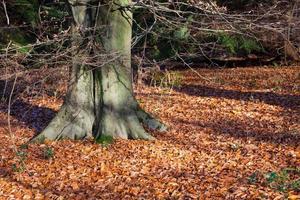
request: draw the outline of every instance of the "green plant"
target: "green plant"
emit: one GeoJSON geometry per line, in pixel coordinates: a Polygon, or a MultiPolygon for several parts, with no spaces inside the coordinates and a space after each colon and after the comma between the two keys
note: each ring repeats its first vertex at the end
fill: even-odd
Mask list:
{"type": "Polygon", "coordinates": [[[53,6],[52,7],[50,6],[42,6],[42,9],[47,13],[47,17],[51,18],[62,19],[68,15],[68,13],[62,10],[59,10],[59,6],[58,8],[53,6]]]}
{"type": "Polygon", "coordinates": [[[183,40],[187,40],[190,35],[190,32],[187,26],[182,26],[184,27],[181,27],[177,30],[174,31],[174,36],[176,39],[183,40]]]}
{"type": "Polygon", "coordinates": [[[288,189],[288,185],[287,181],[289,180],[289,176],[287,172],[288,171],[283,170],[279,172],[270,172],[266,174],[265,173],[265,178],[267,183],[269,186],[270,187],[279,191],[284,192],[288,189]]]}
{"type": "Polygon", "coordinates": [[[22,160],[25,160],[27,157],[27,152],[23,151],[19,151],[15,154],[22,160]]]}
{"type": "Polygon", "coordinates": [[[265,186],[267,186],[272,189],[276,190],[280,192],[285,193],[292,191],[299,192],[300,190],[300,168],[285,168],[279,171],[273,171],[265,173],[263,173],[256,171],[249,176],[248,181],[249,184],[256,184],[260,183],[265,186]]]}
{"type": "Polygon", "coordinates": [[[219,37],[218,42],[222,45],[226,47],[230,52],[230,53],[235,54],[237,53],[238,46],[238,42],[235,37],[231,36],[227,34],[220,34],[219,37]]]}
{"type": "Polygon", "coordinates": [[[12,171],[15,172],[19,172],[20,173],[24,171],[25,169],[25,167],[24,166],[19,164],[18,162],[18,164],[14,163],[13,165],[12,163],[12,171]]]}
{"type": "Polygon", "coordinates": [[[15,172],[22,172],[26,169],[25,162],[26,158],[27,160],[27,152],[23,151],[24,150],[20,150],[16,152],[17,162],[17,163],[12,164],[12,170],[15,172]]]}
{"type": "Polygon", "coordinates": [[[134,35],[141,35],[147,28],[151,27],[151,32],[147,33],[147,35],[141,39],[136,43],[137,50],[146,47],[146,56],[151,59],[155,59],[157,61],[163,60],[167,58],[175,58],[177,53],[189,51],[196,51],[195,45],[195,41],[191,41],[191,37],[190,30],[189,26],[193,20],[194,15],[186,16],[187,21],[183,23],[176,26],[170,26],[160,22],[162,21],[157,21],[157,19],[154,15],[149,13],[143,9],[134,9],[134,16],[135,22],[133,26],[133,31],[134,35]]]}
{"type": "Polygon", "coordinates": [[[28,144],[22,144],[20,147],[20,149],[28,149],[28,144]]]}
{"type": "Polygon", "coordinates": [[[228,49],[231,54],[249,54],[253,52],[262,52],[263,50],[262,46],[254,39],[252,38],[246,37],[242,35],[230,35],[226,33],[222,32],[224,33],[220,33],[216,36],[217,38],[217,42],[221,45],[228,49]]]}
{"type": "Polygon", "coordinates": [[[17,12],[24,18],[26,22],[28,22],[33,26],[31,27],[35,27],[38,25],[39,21],[39,17],[38,13],[39,8],[39,4],[38,0],[16,0],[14,4],[14,6],[17,12]]]}
{"type": "Polygon", "coordinates": [[[298,192],[300,192],[300,179],[293,181],[290,185],[290,187],[294,190],[298,192]]]}
{"type": "Polygon", "coordinates": [[[248,183],[251,184],[256,184],[258,180],[258,173],[256,170],[255,172],[251,174],[248,178],[248,183]]]}
{"type": "Polygon", "coordinates": [[[43,150],[43,158],[46,159],[50,159],[54,157],[54,150],[50,147],[45,147],[43,150]]]}

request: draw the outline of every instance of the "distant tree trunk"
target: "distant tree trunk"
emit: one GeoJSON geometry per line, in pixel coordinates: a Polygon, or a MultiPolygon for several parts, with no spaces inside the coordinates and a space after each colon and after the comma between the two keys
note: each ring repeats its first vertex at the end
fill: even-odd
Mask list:
{"type": "Polygon", "coordinates": [[[71,6],[74,19],[76,23],[73,46],[76,46],[81,49],[76,51],[71,74],[71,83],[63,105],[57,116],[53,119],[43,132],[32,139],[33,142],[41,142],[46,139],[53,140],[57,140],[65,138],[74,139],[80,139],[88,137],[95,137],[96,139],[102,135],[106,135],[126,139],[130,138],[135,139],[154,139],[144,129],[142,124],[146,125],[151,129],[165,130],[165,126],[140,108],[133,94],[131,75],[131,37],[132,15],[128,8],[131,0],[115,0],[108,2],[102,2],[86,0],[68,0],[71,6]],[[104,52],[108,60],[102,60],[100,66],[92,68],[83,62],[89,58],[93,58],[104,52]]]}

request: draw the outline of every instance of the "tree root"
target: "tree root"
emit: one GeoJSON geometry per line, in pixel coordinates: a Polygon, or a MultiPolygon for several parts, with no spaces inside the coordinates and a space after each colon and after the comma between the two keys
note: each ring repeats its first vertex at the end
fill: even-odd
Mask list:
{"type": "Polygon", "coordinates": [[[31,143],[42,143],[45,139],[52,140],[71,139],[76,140],[85,138],[92,137],[92,125],[94,120],[92,115],[85,111],[81,110],[71,111],[70,106],[63,106],[59,112],[56,116],[42,132],[30,140],[31,143]]]}
{"type": "Polygon", "coordinates": [[[164,132],[167,131],[168,127],[152,116],[148,113],[143,110],[142,108],[138,107],[137,114],[137,116],[140,122],[145,125],[150,129],[152,130],[156,130],[160,132],[164,132]]]}
{"type": "Polygon", "coordinates": [[[112,136],[116,138],[131,139],[135,139],[154,140],[155,138],[145,131],[138,118],[136,114],[137,113],[132,111],[122,112],[110,111],[106,109],[104,109],[102,117],[101,122],[99,125],[98,130],[95,137],[97,138],[101,135],[108,135],[112,136]]]}

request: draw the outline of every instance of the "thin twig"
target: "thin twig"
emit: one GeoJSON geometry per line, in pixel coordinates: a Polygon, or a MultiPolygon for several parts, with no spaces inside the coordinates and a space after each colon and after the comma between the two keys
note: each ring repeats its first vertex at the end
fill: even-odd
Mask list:
{"type": "MultiPolygon", "coordinates": [[[[8,78],[6,78],[5,83],[4,89],[3,90],[2,99],[4,99],[7,87],[8,82],[8,78]]],[[[7,59],[8,50],[10,45],[11,45],[12,41],[10,41],[6,49],[5,59],[7,59]]],[[[5,64],[5,74],[7,77],[8,73],[8,68],[6,62],[5,64]]]]}
{"type": "Polygon", "coordinates": [[[13,132],[12,132],[10,120],[11,108],[11,104],[12,98],[16,83],[17,79],[17,75],[15,75],[15,78],[13,84],[12,89],[10,93],[8,105],[7,117],[8,129],[11,140],[13,147],[14,152],[17,153],[17,149],[15,140],[15,136],[13,132]]]}
{"type": "Polygon", "coordinates": [[[176,55],[183,63],[185,65],[189,68],[192,70],[190,71],[192,71],[200,78],[206,81],[211,82],[212,82],[212,80],[201,75],[193,68],[189,65],[191,64],[188,64],[176,51],[176,55]]]}
{"type": "Polygon", "coordinates": [[[7,10],[5,1],[3,0],[2,1],[2,3],[4,10],[7,22],[8,27],[10,25],[10,21],[7,10]]]}

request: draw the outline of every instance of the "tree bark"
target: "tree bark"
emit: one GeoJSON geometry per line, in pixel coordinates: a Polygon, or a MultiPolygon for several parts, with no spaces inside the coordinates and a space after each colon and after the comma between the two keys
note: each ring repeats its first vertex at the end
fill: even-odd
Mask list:
{"type": "Polygon", "coordinates": [[[98,1],[82,0],[69,0],[72,10],[74,20],[76,23],[76,30],[80,32],[75,34],[74,39],[76,45],[82,48],[84,46],[86,49],[76,51],[76,57],[72,68],[71,83],[63,105],[56,117],[51,121],[44,131],[32,139],[33,142],[41,142],[46,139],[53,140],[57,140],[65,138],[74,139],[82,139],[88,137],[92,137],[98,138],[102,135],[108,135],[116,138],[131,139],[154,139],[151,135],[146,132],[142,124],[146,125],[151,129],[155,129],[163,131],[167,128],[164,125],[140,108],[133,94],[131,68],[131,38],[132,14],[128,7],[130,0],[113,0],[101,5],[98,1]],[[92,55],[103,53],[110,55],[115,55],[111,62],[103,61],[101,67],[92,68],[86,65],[82,62],[88,57],[92,55]]]}

